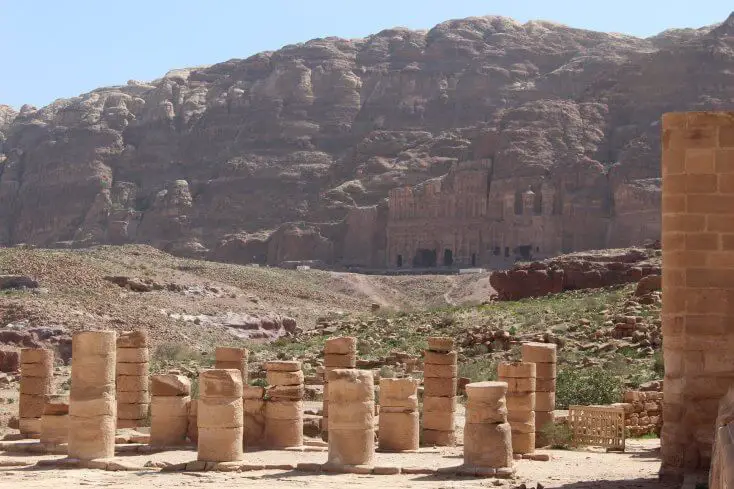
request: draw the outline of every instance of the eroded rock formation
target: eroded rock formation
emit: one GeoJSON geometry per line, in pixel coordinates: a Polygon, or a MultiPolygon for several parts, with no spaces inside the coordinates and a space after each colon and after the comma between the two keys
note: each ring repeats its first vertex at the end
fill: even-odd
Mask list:
{"type": "Polygon", "coordinates": [[[544,22],[519,23],[498,16],[447,21],[424,33],[396,27],[358,40],[324,38],[202,68],[174,70],[157,80],[103,88],[41,108],[25,106],[18,111],[0,105],[0,245],[26,243],[47,246],[80,246],[98,243],[145,242],[178,254],[236,262],[279,263],[306,260],[369,267],[396,266],[400,254],[406,267],[445,260],[460,265],[498,265],[517,256],[546,256],[565,251],[634,244],[659,235],[659,115],[665,111],[723,107],[732,104],[734,89],[727,79],[734,66],[734,17],[715,27],[669,32],[647,39],[586,31],[544,22]]]}

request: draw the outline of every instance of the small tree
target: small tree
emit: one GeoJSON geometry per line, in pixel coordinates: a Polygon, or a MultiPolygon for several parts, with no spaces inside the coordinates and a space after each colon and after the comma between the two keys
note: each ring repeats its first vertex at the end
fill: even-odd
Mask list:
{"type": "Polygon", "coordinates": [[[602,405],[620,402],[623,385],[621,379],[606,369],[599,367],[586,368],[588,369],[568,368],[560,371],[556,381],[556,408],[567,409],[571,405],[602,405]]]}

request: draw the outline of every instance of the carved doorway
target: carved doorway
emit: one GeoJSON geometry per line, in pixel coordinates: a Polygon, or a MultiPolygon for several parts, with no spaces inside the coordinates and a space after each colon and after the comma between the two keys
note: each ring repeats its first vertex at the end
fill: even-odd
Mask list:
{"type": "Polygon", "coordinates": [[[397,266],[398,268],[402,267],[403,263],[403,259],[402,254],[398,254],[397,257],[397,266]]]}
{"type": "Polygon", "coordinates": [[[418,249],[414,258],[413,262],[413,266],[418,268],[423,267],[435,267],[437,263],[437,257],[436,250],[422,249],[418,249]]]}
{"type": "Polygon", "coordinates": [[[453,265],[453,255],[452,250],[448,249],[445,249],[444,252],[443,261],[443,265],[449,267],[453,265]]]}
{"type": "Polygon", "coordinates": [[[525,245],[521,246],[518,246],[516,250],[518,254],[522,260],[531,260],[532,249],[532,245],[525,245]]]}

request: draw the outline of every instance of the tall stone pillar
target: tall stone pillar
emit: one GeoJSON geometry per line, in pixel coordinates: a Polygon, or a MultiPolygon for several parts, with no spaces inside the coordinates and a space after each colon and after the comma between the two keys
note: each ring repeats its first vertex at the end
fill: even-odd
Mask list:
{"type": "Polygon", "coordinates": [[[507,421],[506,394],[508,385],[504,382],[480,382],[467,384],[466,391],[468,400],[466,408],[466,417],[464,431],[464,461],[466,466],[497,469],[511,467],[513,462],[511,428],[507,421]]]}
{"type": "Polygon", "coordinates": [[[225,462],[241,460],[243,456],[244,422],[242,395],[243,397],[241,374],[239,370],[231,369],[225,370],[214,369],[202,371],[199,377],[200,395],[198,402],[198,460],[210,462],[225,462]]]}
{"type": "Polygon", "coordinates": [[[175,446],[184,444],[187,438],[191,388],[191,381],[186,376],[174,374],[159,374],[150,377],[150,387],[152,396],[151,405],[151,424],[149,445],[154,446],[175,446]]]}
{"type": "Polygon", "coordinates": [[[718,404],[734,380],[734,112],[666,113],[662,119],[662,172],[663,176],[662,223],[663,271],[662,275],[664,356],[665,371],[663,417],[664,421],[661,438],[662,476],[678,478],[685,473],[709,468],[718,404]]]}
{"type": "Polygon", "coordinates": [[[266,377],[269,387],[267,391],[268,399],[265,403],[264,417],[265,421],[264,437],[266,446],[270,448],[282,448],[303,446],[303,412],[304,378],[300,361],[272,361],[266,363],[266,377]]]}
{"type": "MultiPolygon", "coordinates": [[[[544,426],[554,423],[555,393],[557,370],[557,348],[555,344],[547,343],[523,343],[522,348],[522,362],[535,363],[536,372],[534,408],[535,414],[535,437],[536,447],[541,447],[547,445],[547,440],[543,433],[544,426]]],[[[514,395],[508,397],[508,404],[511,410],[515,408],[511,399],[514,395]]]]}
{"type": "Polygon", "coordinates": [[[323,406],[322,411],[322,439],[328,441],[329,394],[328,377],[328,371],[337,369],[356,368],[357,348],[357,341],[356,337],[337,337],[326,340],[324,347],[324,365],[325,369],[324,376],[323,406]]]}
{"type": "Polygon", "coordinates": [[[380,383],[380,400],[378,445],[381,451],[396,451],[417,450],[419,446],[419,420],[417,391],[418,381],[411,378],[381,378],[380,383]]]}
{"type": "Polygon", "coordinates": [[[529,454],[534,452],[536,439],[535,430],[536,364],[527,362],[503,363],[498,364],[498,380],[507,383],[508,387],[507,394],[507,412],[509,423],[512,429],[512,444],[514,453],[521,454],[529,454]]]}
{"type": "Polygon", "coordinates": [[[84,460],[114,457],[115,434],[117,415],[115,374],[116,360],[116,331],[88,331],[74,334],[72,340],[72,360],[69,417],[68,457],[84,460]]]}
{"type": "Polygon", "coordinates": [[[457,403],[456,397],[458,378],[457,353],[454,349],[454,340],[446,337],[429,337],[428,342],[428,348],[424,353],[424,392],[423,397],[422,444],[430,446],[454,446],[456,442],[455,435],[455,414],[457,403]]]}
{"type": "Polygon", "coordinates": [[[20,354],[20,366],[21,372],[19,410],[19,426],[21,434],[30,438],[38,438],[42,432],[41,419],[47,397],[53,393],[53,373],[54,355],[52,350],[37,348],[22,348],[20,354]]]}
{"type": "Polygon", "coordinates": [[[374,397],[374,383],[372,371],[349,369],[336,369],[328,372],[328,380],[330,388],[330,405],[328,455],[328,464],[333,465],[372,465],[374,460],[375,442],[374,417],[375,410],[374,397]]]}
{"type": "Polygon", "coordinates": [[[143,426],[148,416],[150,405],[150,398],[148,386],[149,364],[148,336],[146,332],[140,331],[121,332],[117,339],[117,361],[116,374],[117,396],[117,428],[134,428],[143,426]]]}

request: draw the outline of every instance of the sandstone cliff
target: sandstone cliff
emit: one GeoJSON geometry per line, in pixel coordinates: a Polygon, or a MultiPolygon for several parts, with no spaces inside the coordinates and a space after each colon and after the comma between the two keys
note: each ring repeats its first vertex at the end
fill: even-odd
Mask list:
{"type": "Polygon", "coordinates": [[[664,111],[725,108],[734,106],[734,15],[720,25],[699,29],[668,31],[648,39],[586,31],[545,22],[518,23],[506,18],[486,17],[447,21],[426,32],[395,28],[358,40],[324,38],[206,67],[174,70],[157,80],[103,88],[38,109],[24,105],[18,113],[0,105],[0,244],[30,243],[45,246],[81,246],[98,243],[148,243],[174,253],[230,261],[271,263],[306,260],[371,267],[396,266],[398,254],[407,266],[443,262],[491,264],[490,256],[504,258],[634,244],[659,235],[659,117],[664,111]],[[480,171],[485,182],[457,201],[462,191],[451,183],[478,177],[465,171],[480,171]],[[455,236],[431,241],[433,223],[440,214],[442,236],[455,236]],[[415,206],[417,201],[454,207],[432,211],[415,206]],[[427,188],[442,194],[430,199],[416,198],[427,188]],[[475,234],[462,234],[478,222],[475,234]],[[397,200],[385,200],[397,188],[397,200]]]}

